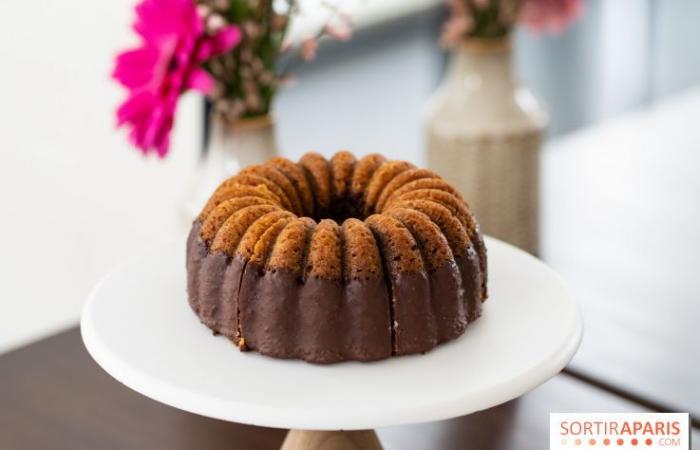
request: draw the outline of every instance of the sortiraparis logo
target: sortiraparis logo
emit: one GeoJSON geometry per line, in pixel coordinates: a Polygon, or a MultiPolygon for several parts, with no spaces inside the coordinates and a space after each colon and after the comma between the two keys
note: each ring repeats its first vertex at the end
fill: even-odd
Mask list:
{"type": "Polygon", "coordinates": [[[689,450],[689,414],[685,413],[550,413],[550,450],[591,450],[595,449],[638,450],[689,450]]]}

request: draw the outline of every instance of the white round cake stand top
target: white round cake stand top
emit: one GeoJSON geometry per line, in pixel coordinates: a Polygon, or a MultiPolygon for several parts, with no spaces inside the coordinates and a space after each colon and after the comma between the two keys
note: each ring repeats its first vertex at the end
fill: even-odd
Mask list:
{"type": "Polygon", "coordinates": [[[91,356],[113,377],[141,394],[180,409],[228,421],[272,427],[317,430],[354,430],[445,419],[492,407],[522,395],[557,374],[574,355],[582,335],[582,320],[579,308],[559,276],[536,258],[495,239],[487,239],[490,295],[480,319],[469,325],[463,336],[424,355],[399,357],[371,363],[348,362],[331,365],[314,365],[300,361],[272,359],[252,352],[242,353],[223,336],[214,337],[189,308],[186,296],[184,241],[162,247],[114,270],[93,290],[84,309],[81,323],[82,337],[91,356]]]}

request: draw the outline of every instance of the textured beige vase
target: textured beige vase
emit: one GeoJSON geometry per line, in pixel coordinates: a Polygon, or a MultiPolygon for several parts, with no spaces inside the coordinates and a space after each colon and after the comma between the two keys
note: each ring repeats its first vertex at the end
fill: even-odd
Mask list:
{"type": "Polygon", "coordinates": [[[212,119],[210,136],[206,153],[192,181],[191,186],[187,193],[183,208],[183,215],[188,228],[212,193],[222,181],[238,172],[243,168],[250,165],[261,163],[277,155],[277,146],[274,120],[269,115],[256,118],[242,119],[232,124],[216,119],[212,119]]]}
{"type": "Polygon", "coordinates": [[[539,152],[547,122],[547,115],[529,91],[518,84],[513,69],[512,53],[509,40],[469,40],[454,52],[446,77],[428,104],[427,119],[427,164],[458,187],[476,214],[484,232],[535,254],[538,250],[539,180],[539,152]]]}

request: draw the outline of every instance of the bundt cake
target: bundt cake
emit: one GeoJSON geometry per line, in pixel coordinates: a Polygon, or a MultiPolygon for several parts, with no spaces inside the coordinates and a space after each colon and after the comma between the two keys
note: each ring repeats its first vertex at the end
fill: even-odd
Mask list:
{"type": "Polygon", "coordinates": [[[188,296],[191,307],[205,325],[235,342],[241,350],[253,350],[276,358],[297,358],[316,363],[329,363],[347,360],[374,361],[392,356],[427,352],[440,343],[455,339],[463,333],[468,323],[480,317],[482,303],[486,298],[486,251],[477,222],[458,192],[435,173],[403,161],[388,161],[376,153],[357,160],[350,152],[341,151],[328,160],[316,153],[307,153],[296,163],[277,157],[261,165],[251,166],[220,184],[194,222],[187,243],[188,296]]]}

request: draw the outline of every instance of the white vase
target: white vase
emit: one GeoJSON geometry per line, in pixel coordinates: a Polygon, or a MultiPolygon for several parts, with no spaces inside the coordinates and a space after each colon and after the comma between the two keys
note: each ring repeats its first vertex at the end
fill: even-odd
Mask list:
{"type": "Polygon", "coordinates": [[[514,74],[511,46],[509,39],[467,40],[454,53],[445,78],[429,102],[427,114],[427,165],[458,187],[477,216],[483,232],[515,245],[536,255],[538,248],[539,182],[539,152],[548,120],[546,113],[528,90],[519,85],[514,74]]]}
{"type": "Polygon", "coordinates": [[[210,133],[206,152],[202,159],[189,188],[183,206],[183,216],[188,227],[201,210],[204,205],[219,184],[227,178],[235,174],[245,167],[250,165],[262,163],[278,154],[274,121],[269,115],[254,118],[242,119],[231,124],[212,116],[210,126],[210,133]]]}

